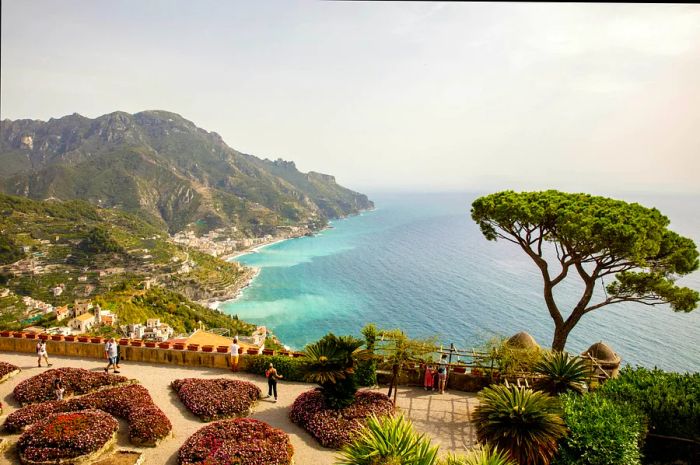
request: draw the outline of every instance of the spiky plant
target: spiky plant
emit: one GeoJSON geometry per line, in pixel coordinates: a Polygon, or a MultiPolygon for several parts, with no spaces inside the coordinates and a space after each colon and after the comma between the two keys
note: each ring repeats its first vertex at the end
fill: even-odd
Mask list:
{"type": "Polygon", "coordinates": [[[438,446],[432,446],[429,438],[422,434],[416,433],[411,422],[401,415],[393,416],[377,417],[373,415],[351,443],[345,446],[335,464],[344,465],[435,465],[437,461],[438,446]]]}
{"type": "Polygon", "coordinates": [[[511,459],[521,464],[536,465],[548,465],[557,451],[557,441],[565,435],[567,431],[562,418],[562,412],[559,400],[543,392],[512,386],[497,385],[483,389],[480,395],[480,404],[476,407],[473,417],[476,424],[476,432],[479,442],[491,444],[508,453],[511,459]]]}
{"type": "Polygon", "coordinates": [[[466,455],[461,455],[459,456],[450,454],[440,465],[518,465],[517,463],[511,460],[506,452],[500,450],[496,447],[492,447],[487,444],[480,448],[471,449],[466,455]]]}
{"type": "Polygon", "coordinates": [[[533,367],[534,371],[545,377],[537,381],[537,388],[554,395],[570,391],[574,391],[580,394],[584,393],[584,386],[585,380],[589,378],[591,370],[589,365],[584,359],[577,357],[573,357],[564,352],[553,352],[545,357],[533,367]]]}
{"type": "Polygon", "coordinates": [[[307,345],[304,351],[305,356],[304,375],[306,381],[320,384],[329,407],[340,409],[349,405],[354,401],[354,396],[357,389],[354,377],[354,359],[353,354],[362,344],[361,340],[348,336],[339,337],[330,333],[315,343],[307,345]]]}

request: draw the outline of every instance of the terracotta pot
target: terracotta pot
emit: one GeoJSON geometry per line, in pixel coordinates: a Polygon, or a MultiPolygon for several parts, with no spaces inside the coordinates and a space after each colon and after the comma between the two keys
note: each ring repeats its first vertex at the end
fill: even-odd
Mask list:
{"type": "Polygon", "coordinates": [[[471,369],[471,374],[474,376],[481,376],[482,372],[480,369],[471,369]]]}
{"type": "Polygon", "coordinates": [[[39,339],[40,339],[45,341],[50,339],[50,335],[45,333],[43,333],[38,335],[39,339]]]}
{"type": "Polygon", "coordinates": [[[0,333],[0,337],[10,337],[12,334],[12,332],[10,331],[1,331],[0,333]]]}
{"type": "Polygon", "coordinates": [[[198,351],[199,349],[199,344],[188,344],[187,346],[187,350],[190,351],[198,351]]]}
{"type": "Polygon", "coordinates": [[[88,342],[89,342],[90,338],[91,337],[83,336],[79,336],[78,339],[78,341],[83,343],[88,342]]]}
{"type": "Polygon", "coordinates": [[[299,358],[304,356],[304,354],[302,353],[296,352],[291,355],[295,358],[299,358]]]}
{"type": "Polygon", "coordinates": [[[238,349],[239,356],[240,355],[244,353],[244,351],[243,347],[239,347],[239,351],[238,349]]]}
{"type": "Polygon", "coordinates": [[[249,355],[258,355],[259,353],[258,349],[253,348],[249,348],[246,353],[249,355]]]}
{"type": "Polygon", "coordinates": [[[454,373],[459,373],[461,374],[466,373],[466,367],[461,367],[457,366],[459,367],[454,367],[453,370],[454,373]]]}
{"type": "Polygon", "coordinates": [[[119,345],[129,345],[129,339],[123,338],[119,340],[119,345]]]}
{"type": "Polygon", "coordinates": [[[93,343],[101,344],[103,341],[104,340],[100,337],[94,337],[90,339],[90,342],[93,343]]]}
{"type": "Polygon", "coordinates": [[[37,335],[33,333],[26,333],[25,338],[28,339],[36,339],[37,337],[37,335]]]}
{"type": "Polygon", "coordinates": [[[160,342],[162,343],[158,343],[158,347],[161,349],[170,349],[171,345],[169,342],[160,342]]]}
{"type": "Polygon", "coordinates": [[[66,336],[65,337],[65,341],[70,342],[72,342],[76,340],[76,336],[70,335],[66,336]]]}
{"type": "Polygon", "coordinates": [[[13,332],[13,337],[18,338],[23,338],[25,333],[21,332],[22,331],[16,331],[18,332],[13,332]]]}
{"type": "Polygon", "coordinates": [[[291,354],[290,352],[285,350],[282,350],[278,352],[278,355],[285,356],[290,356],[291,354]]]}
{"type": "Polygon", "coordinates": [[[52,341],[62,341],[64,337],[63,335],[52,335],[51,338],[52,341]]]}
{"type": "Polygon", "coordinates": [[[206,345],[202,347],[202,351],[205,352],[213,352],[214,346],[210,345],[206,345]]]}
{"type": "Polygon", "coordinates": [[[268,356],[274,355],[274,350],[272,349],[263,349],[263,355],[270,355],[268,356]]]}
{"type": "Polygon", "coordinates": [[[185,348],[185,344],[183,343],[176,343],[173,345],[173,349],[178,350],[184,350],[185,348]]]}
{"type": "Polygon", "coordinates": [[[141,347],[142,345],[142,341],[140,340],[132,340],[130,344],[132,346],[137,347],[141,347]]]}
{"type": "Polygon", "coordinates": [[[155,348],[156,346],[156,342],[152,341],[148,341],[144,342],[145,347],[151,348],[155,348]]]}
{"type": "Polygon", "coordinates": [[[219,353],[226,353],[229,351],[229,347],[227,346],[217,346],[216,350],[218,354],[219,353]]]}

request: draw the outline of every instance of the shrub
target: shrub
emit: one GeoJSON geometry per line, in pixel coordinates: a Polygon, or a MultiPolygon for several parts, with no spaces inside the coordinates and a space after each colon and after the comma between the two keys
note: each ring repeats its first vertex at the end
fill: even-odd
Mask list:
{"type": "Polygon", "coordinates": [[[7,375],[8,379],[14,373],[18,373],[20,370],[20,368],[16,366],[9,363],[0,361],[0,382],[4,380],[7,375]]]}
{"type": "Polygon", "coordinates": [[[248,372],[260,375],[264,375],[270,363],[273,363],[279,374],[283,375],[285,380],[292,381],[304,381],[303,366],[304,363],[302,359],[278,355],[273,356],[259,355],[248,357],[249,361],[248,365],[246,369],[248,372]]]}
{"type": "Polygon", "coordinates": [[[23,462],[28,461],[46,463],[57,463],[61,461],[95,453],[103,447],[112,439],[118,428],[118,422],[106,413],[94,410],[78,412],[53,414],[37,422],[21,435],[17,443],[17,448],[23,462]]]}
{"type": "Polygon", "coordinates": [[[566,431],[562,418],[560,404],[558,400],[543,392],[512,386],[497,385],[483,389],[480,394],[480,404],[476,407],[473,417],[476,424],[476,432],[479,442],[491,444],[507,452],[512,460],[530,465],[548,465],[557,451],[557,441],[565,435],[566,431]]]}
{"type": "Polygon", "coordinates": [[[372,356],[358,361],[355,373],[356,382],[360,386],[373,386],[377,385],[376,368],[377,370],[377,359],[374,355],[374,350],[376,345],[376,341],[378,333],[376,326],[371,323],[364,326],[361,332],[365,338],[365,345],[367,353],[372,356]]]}
{"type": "Polygon", "coordinates": [[[201,379],[189,378],[172,381],[171,387],[177,392],[180,399],[187,408],[204,421],[209,421],[237,416],[244,416],[248,414],[256,401],[260,398],[261,390],[250,382],[220,378],[216,379],[201,379]]]}
{"type": "Polygon", "coordinates": [[[338,410],[329,407],[323,394],[318,388],[301,394],[294,402],[289,413],[291,421],[303,427],[325,447],[334,448],[339,448],[348,443],[363,426],[367,418],[373,415],[379,416],[391,414],[394,410],[393,405],[387,396],[381,393],[370,391],[358,391],[355,395],[355,401],[348,407],[338,410]]]}
{"type": "Polygon", "coordinates": [[[507,453],[487,445],[483,447],[471,450],[465,455],[458,456],[450,455],[439,465],[519,465],[510,459],[507,453]]]}
{"type": "Polygon", "coordinates": [[[437,458],[438,446],[431,446],[431,441],[423,434],[416,433],[411,422],[400,415],[396,416],[387,416],[380,418],[372,415],[350,443],[343,447],[340,458],[336,463],[340,465],[373,465],[380,464],[403,465],[435,465],[437,458]]]}
{"type": "Polygon", "coordinates": [[[14,398],[23,405],[55,399],[53,384],[54,379],[61,376],[65,390],[65,396],[85,394],[107,386],[113,386],[126,383],[129,381],[126,377],[103,373],[99,373],[77,368],[61,368],[57,369],[51,369],[23,381],[16,386],[13,391],[14,398]]]}
{"type": "Polygon", "coordinates": [[[292,464],[293,448],[286,433],[261,421],[247,418],[240,418],[212,423],[204,427],[192,435],[180,448],[177,461],[181,465],[265,465],[270,464],[285,465],[292,464]]]}
{"type": "Polygon", "coordinates": [[[560,442],[558,456],[555,463],[559,465],[640,465],[640,454],[639,445],[645,434],[644,419],[640,412],[628,404],[615,402],[596,393],[580,396],[570,393],[561,396],[566,424],[569,429],[569,435],[560,442]]]}
{"type": "Polygon", "coordinates": [[[537,363],[533,366],[533,371],[545,376],[537,382],[537,388],[554,395],[570,391],[574,391],[580,394],[584,392],[584,384],[590,375],[590,368],[587,362],[579,357],[572,357],[564,352],[556,352],[546,355],[537,363]]]}
{"type": "Polygon", "coordinates": [[[3,429],[8,432],[17,432],[51,414],[97,409],[126,420],[129,425],[129,437],[132,444],[147,446],[155,445],[169,434],[172,429],[172,425],[167,417],[153,402],[151,397],[146,388],[132,383],[132,385],[106,389],[94,393],[64,401],[51,401],[40,404],[32,404],[15,411],[6,418],[3,429]]]}
{"type": "Polygon", "coordinates": [[[675,373],[665,372],[656,368],[652,370],[641,367],[625,367],[620,372],[619,377],[604,383],[600,390],[601,394],[608,398],[618,402],[627,402],[639,408],[648,418],[649,432],[658,434],[698,440],[700,435],[700,373],[675,373]]]}

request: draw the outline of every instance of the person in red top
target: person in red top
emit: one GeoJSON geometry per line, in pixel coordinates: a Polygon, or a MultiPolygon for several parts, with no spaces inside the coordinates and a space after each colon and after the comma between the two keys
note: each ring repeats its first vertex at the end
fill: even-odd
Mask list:
{"type": "Polygon", "coordinates": [[[433,382],[435,371],[434,367],[430,365],[426,365],[424,379],[424,388],[429,391],[432,390],[433,386],[433,382]]]}

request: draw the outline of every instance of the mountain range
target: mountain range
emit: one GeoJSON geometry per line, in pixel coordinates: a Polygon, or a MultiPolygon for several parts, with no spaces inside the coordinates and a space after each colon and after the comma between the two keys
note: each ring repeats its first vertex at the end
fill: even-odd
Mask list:
{"type": "Polygon", "coordinates": [[[177,114],[164,111],[145,111],[133,114],[115,112],[92,119],[76,114],[46,121],[28,120],[3,120],[0,124],[0,192],[37,199],[84,200],[104,208],[117,208],[140,215],[145,220],[172,233],[192,226],[205,231],[233,225],[246,236],[273,234],[278,226],[303,224],[310,225],[325,224],[329,218],[341,217],[373,207],[373,203],[364,195],[338,185],[333,176],[314,172],[302,173],[289,161],[263,159],[231,149],[217,133],[204,130],[177,114]]]}

